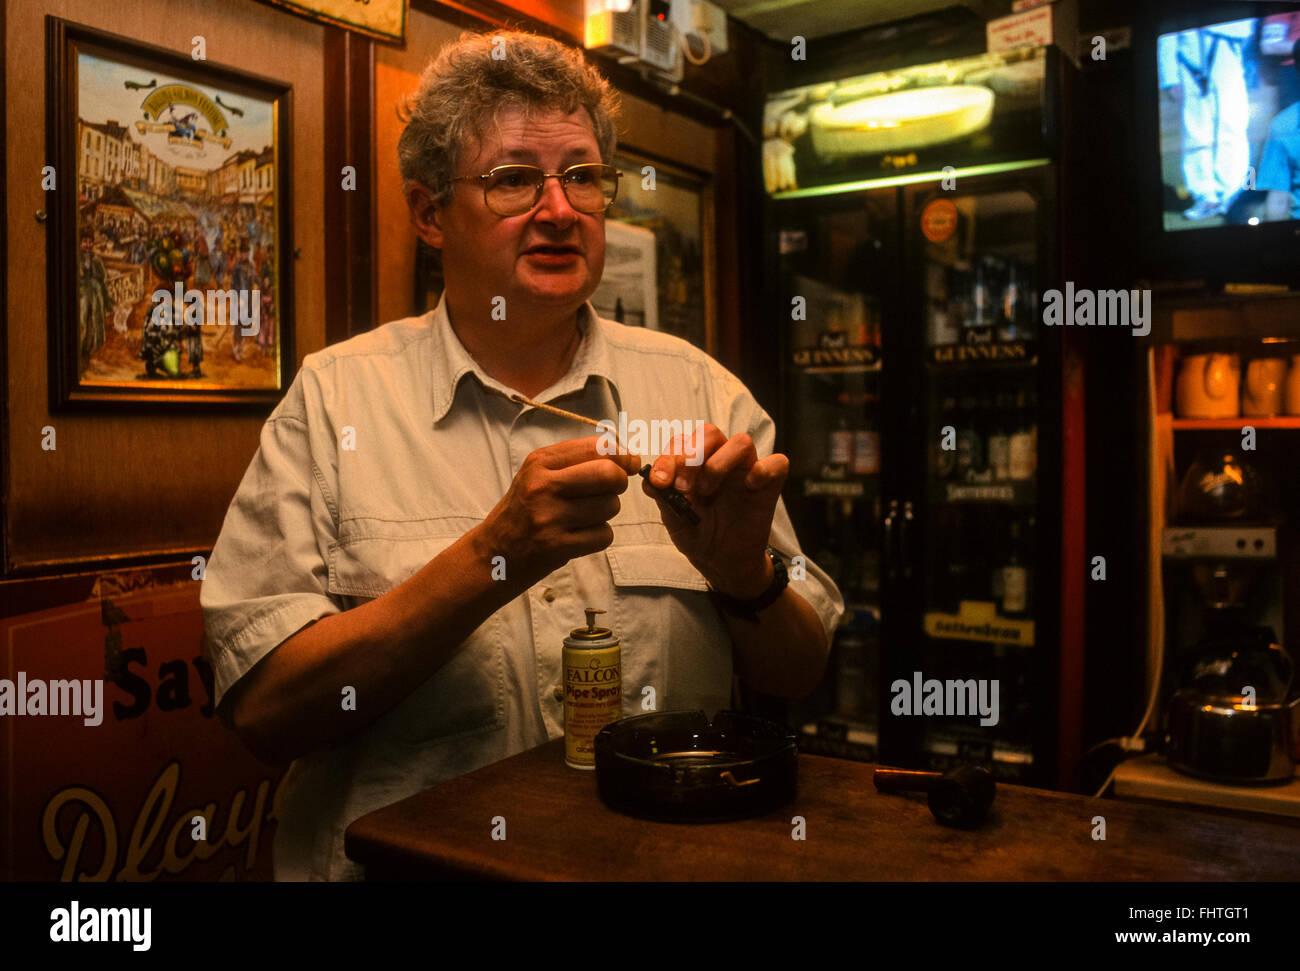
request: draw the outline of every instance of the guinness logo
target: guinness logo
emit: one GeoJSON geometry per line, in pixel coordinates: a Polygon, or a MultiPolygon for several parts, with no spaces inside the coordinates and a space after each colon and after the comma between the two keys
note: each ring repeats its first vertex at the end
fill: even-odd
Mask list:
{"type": "Polygon", "coordinates": [[[791,358],[793,365],[801,367],[857,366],[874,364],[877,359],[876,349],[871,346],[858,345],[834,348],[799,349],[792,352],[791,358]]]}
{"type": "Polygon", "coordinates": [[[955,363],[971,361],[1006,360],[1026,360],[1030,357],[1028,344],[1023,342],[1012,343],[967,345],[943,345],[932,348],[932,358],[935,363],[955,363]]]}

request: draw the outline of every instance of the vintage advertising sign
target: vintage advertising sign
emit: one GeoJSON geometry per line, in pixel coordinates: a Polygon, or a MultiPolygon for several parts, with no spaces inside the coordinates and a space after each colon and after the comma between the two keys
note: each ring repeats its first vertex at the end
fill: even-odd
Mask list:
{"type": "Polygon", "coordinates": [[[944,242],[951,238],[956,231],[958,223],[958,211],[956,205],[950,200],[941,198],[932,201],[926,205],[921,214],[921,229],[924,236],[932,242],[944,242]]]}
{"type": "Polygon", "coordinates": [[[203,626],[196,582],[53,608],[0,621],[0,744],[5,754],[0,806],[0,873],[9,881],[270,880],[276,797],[283,769],[258,763],[213,715],[212,672],[200,651],[203,626]]]}
{"type": "Polygon", "coordinates": [[[263,0],[272,5],[282,7],[309,18],[347,28],[378,39],[404,43],[408,0],[366,0],[362,3],[352,0],[263,0]]]}
{"type": "Polygon", "coordinates": [[[974,641],[1032,646],[1034,642],[1034,621],[1012,619],[998,615],[995,603],[978,601],[961,601],[956,615],[937,612],[926,612],[923,617],[924,632],[932,638],[974,641]]]}
{"type": "Polygon", "coordinates": [[[1053,8],[1049,6],[1040,6],[1031,10],[990,21],[987,25],[987,42],[989,52],[999,52],[1024,46],[1035,47],[1044,46],[1053,43],[1053,8]]]}

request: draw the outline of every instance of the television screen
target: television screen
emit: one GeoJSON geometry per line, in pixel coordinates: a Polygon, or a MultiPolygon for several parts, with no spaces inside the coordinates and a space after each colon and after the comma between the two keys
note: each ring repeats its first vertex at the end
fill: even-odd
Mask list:
{"type": "Polygon", "coordinates": [[[1163,227],[1168,231],[1300,220],[1300,12],[1219,22],[1158,36],[1159,135],[1163,192],[1163,227]]]}

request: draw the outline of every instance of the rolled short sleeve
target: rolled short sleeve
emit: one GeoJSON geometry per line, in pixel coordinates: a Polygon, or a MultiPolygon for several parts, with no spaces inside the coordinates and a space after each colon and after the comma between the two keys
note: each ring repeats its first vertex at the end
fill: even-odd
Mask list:
{"type": "MultiPolygon", "coordinates": [[[[803,552],[783,500],[779,498],[774,513],[769,545],[783,554],[788,562],[789,586],[812,606],[822,623],[829,646],[845,609],[842,595],[833,580],[803,552]]],[[[760,459],[773,453],[775,442],[775,424],[740,381],[724,370],[723,386],[728,402],[728,435],[746,431],[753,440],[760,459]]]]}
{"type": "Polygon", "coordinates": [[[1261,158],[1255,187],[1260,190],[1269,190],[1295,193],[1297,186],[1297,177],[1300,166],[1300,131],[1293,132],[1273,131],[1265,145],[1261,158]]]}
{"type": "Polygon", "coordinates": [[[229,688],[277,646],[314,621],[342,611],[342,601],[328,593],[328,549],[337,536],[328,476],[313,456],[311,428],[303,405],[302,372],[263,428],[258,449],[230,505],[201,586],[200,600],[205,622],[205,651],[214,670],[215,702],[218,706],[229,688]]]}

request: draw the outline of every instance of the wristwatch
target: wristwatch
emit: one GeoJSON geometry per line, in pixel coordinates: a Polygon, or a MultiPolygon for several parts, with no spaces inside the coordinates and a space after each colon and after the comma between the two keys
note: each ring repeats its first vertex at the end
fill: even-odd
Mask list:
{"type": "Polygon", "coordinates": [[[788,574],[784,559],[776,549],[768,547],[766,551],[772,562],[774,573],[772,581],[768,588],[756,598],[746,600],[733,597],[716,590],[710,586],[710,595],[717,607],[722,611],[755,624],[759,623],[759,613],[774,603],[781,595],[788,584],[788,574]]]}

